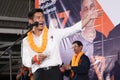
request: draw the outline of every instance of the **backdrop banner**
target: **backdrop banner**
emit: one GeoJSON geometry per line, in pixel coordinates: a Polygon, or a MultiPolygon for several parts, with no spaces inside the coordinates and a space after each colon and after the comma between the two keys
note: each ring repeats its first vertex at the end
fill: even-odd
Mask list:
{"type": "MultiPolygon", "coordinates": [[[[82,31],[75,34],[71,36],[69,36],[61,41],[60,51],[61,53],[61,57],[64,63],[65,63],[69,64],[73,54],[74,54],[73,50],[72,49],[72,42],[76,40],[80,40],[83,44],[83,52],[89,57],[91,62],[91,66],[89,74],[90,80],[120,80],[120,8],[119,6],[120,0],[97,0],[35,0],[35,6],[36,8],[40,8],[44,10],[46,24],[49,29],[52,28],[64,28],[69,27],[73,25],[84,18],[84,17],[90,13],[95,9],[99,9],[103,11],[103,15],[97,19],[94,20],[89,23],[82,31]]],[[[64,80],[67,80],[66,76],[64,80]]]]}

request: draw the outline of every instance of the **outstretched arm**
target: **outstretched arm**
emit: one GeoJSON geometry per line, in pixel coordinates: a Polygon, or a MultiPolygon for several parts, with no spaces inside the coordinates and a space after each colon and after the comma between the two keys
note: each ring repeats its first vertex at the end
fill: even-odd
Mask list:
{"type": "Polygon", "coordinates": [[[58,33],[56,35],[58,36],[58,40],[60,38],[65,38],[76,33],[81,31],[86,25],[88,22],[92,20],[97,18],[102,15],[102,10],[96,10],[92,11],[84,20],[79,21],[73,25],[64,29],[59,29],[53,30],[56,32],[54,33],[58,33]]]}

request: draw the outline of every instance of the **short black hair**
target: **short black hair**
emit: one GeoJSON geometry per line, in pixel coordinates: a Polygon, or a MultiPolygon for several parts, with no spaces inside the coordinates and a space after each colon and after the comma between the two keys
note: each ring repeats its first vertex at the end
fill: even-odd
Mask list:
{"type": "Polygon", "coordinates": [[[75,41],[71,44],[77,44],[79,46],[83,46],[82,42],[80,41],[75,41]]]}
{"type": "Polygon", "coordinates": [[[37,9],[35,8],[31,10],[28,14],[28,18],[31,19],[32,19],[35,13],[37,12],[41,12],[43,15],[43,10],[39,8],[37,9]]]}

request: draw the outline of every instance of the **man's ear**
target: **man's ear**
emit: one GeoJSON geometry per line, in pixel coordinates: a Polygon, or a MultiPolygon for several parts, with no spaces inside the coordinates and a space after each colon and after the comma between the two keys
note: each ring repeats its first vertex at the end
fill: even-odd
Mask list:
{"type": "Polygon", "coordinates": [[[31,19],[30,19],[27,21],[31,24],[33,24],[33,20],[31,19]]]}
{"type": "Polygon", "coordinates": [[[82,16],[82,12],[80,10],[80,18],[82,16]]]}
{"type": "Polygon", "coordinates": [[[81,51],[83,47],[84,46],[80,46],[81,51]]]}

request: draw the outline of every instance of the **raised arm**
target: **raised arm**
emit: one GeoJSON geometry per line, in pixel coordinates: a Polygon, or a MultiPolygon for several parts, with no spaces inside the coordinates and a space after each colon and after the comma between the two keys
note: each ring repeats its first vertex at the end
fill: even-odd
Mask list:
{"type": "Polygon", "coordinates": [[[82,31],[82,30],[90,20],[92,20],[97,18],[102,15],[102,10],[95,10],[90,13],[84,20],[79,21],[73,25],[69,27],[63,29],[57,29],[57,30],[55,30],[56,33],[59,34],[57,35],[58,36],[58,38],[65,38],[68,36],[75,34],[76,32],[79,32],[82,31]],[[59,36],[58,35],[59,35],[59,36]]]}

